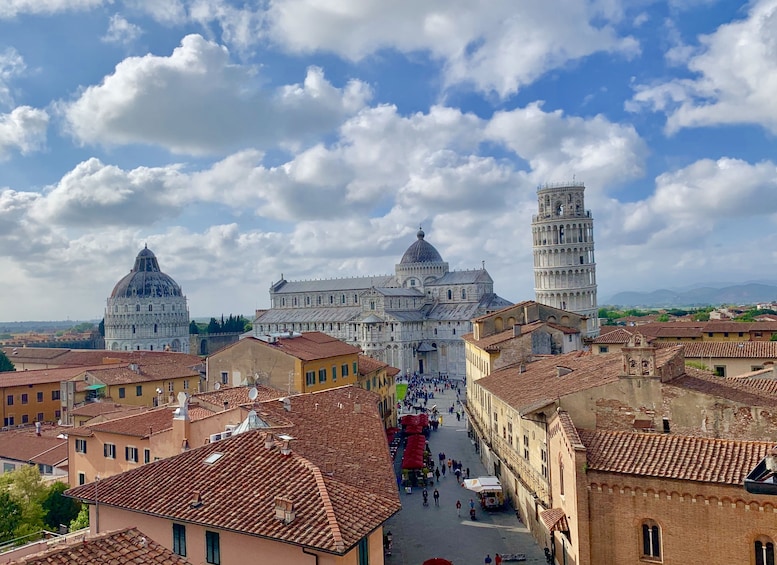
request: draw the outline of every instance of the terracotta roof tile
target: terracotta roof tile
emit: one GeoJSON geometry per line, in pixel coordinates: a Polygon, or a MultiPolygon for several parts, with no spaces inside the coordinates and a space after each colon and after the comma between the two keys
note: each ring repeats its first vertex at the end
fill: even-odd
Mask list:
{"type": "Polygon", "coordinates": [[[139,563],[156,565],[188,565],[189,561],[177,555],[134,528],[104,533],[94,537],[77,537],[65,544],[58,544],[43,552],[27,556],[9,563],[9,565],[86,565],[90,564],[135,565],[139,563]]]}
{"type": "Polygon", "coordinates": [[[78,376],[90,369],[101,368],[102,364],[93,366],[87,366],[40,369],[19,371],[5,372],[0,373],[0,386],[19,386],[62,382],[78,376]]]}
{"type": "Polygon", "coordinates": [[[196,355],[172,352],[152,351],[125,351],[89,350],[81,350],[58,348],[22,348],[2,347],[3,351],[7,353],[13,362],[14,357],[18,359],[23,359],[25,363],[43,362],[60,366],[78,366],[123,363],[156,364],[168,364],[186,366],[193,366],[201,362],[201,358],[196,355]],[[15,354],[12,349],[16,349],[15,354]]]}
{"type": "Polygon", "coordinates": [[[364,375],[370,374],[382,368],[387,368],[390,366],[388,364],[376,359],[360,354],[358,357],[358,366],[359,374],[363,376],[364,375]]]}
{"type": "Polygon", "coordinates": [[[244,340],[253,340],[267,347],[278,349],[293,357],[306,361],[326,358],[343,355],[357,354],[361,352],[360,348],[351,345],[321,332],[304,332],[293,337],[280,337],[273,343],[268,343],[255,337],[248,337],[244,340]]]}
{"type": "Polygon", "coordinates": [[[703,341],[705,342],[685,343],[686,358],[722,357],[729,358],[773,358],[777,361],[777,341],[754,341],[732,342],[723,342],[703,341]]]}
{"type": "MultiPolygon", "coordinates": [[[[266,431],[254,430],[104,479],[99,484],[100,503],[196,523],[214,528],[239,531],[342,554],[401,508],[393,469],[376,403],[378,395],[355,387],[342,387],[315,393],[291,396],[288,412],[278,400],[258,404],[263,412],[287,417],[292,423],[284,432],[294,437],[290,444],[292,454],[284,456],[277,447],[268,450],[265,446],[266,431]],[[293,500],[296,518],[286,525],[275,518],[275,499],[278,495],[293,500]],[[196,490],[200,493],[204,505],[193,508],[189,503],[196,490]],[[223,454],[214,464],[205,464],[205,459],[214,452],[223,454]]],[[[94,483],[68,490],[70,497],[94,500],[94,483]]]]}
{"type": "MultiPolygon", "coordinates": [[[[239,406],[251,403],[248,395],[252,387],[226,387],[222,386],[219,390],[200,393],[192,395],[192,400],[199,402],[207,406],[211,406],[215,409],[223,409],[224,402],[227,402],[229,407],[239,406]]],[[[274,388],[261,385],[256,385],[258,402],[277,399],[287,395],[284,392],[274,388]]]]}
{"type": "Polygon", "coordinates": [[[637,330],[631,331],[623,327],[619,327],[611,331],[602,334],[593,340],[593,344],[627,344],[637,330]]]}
{"type": "Polygon", "coordinates": [[[79,416],[90,417],[114,415],[126,415],[130,413],[149,410],[150,408],[143,406],[126,405],[105,401],[89,402],[82,406],[75,408],[70,412],[72,416],[79,416]]]}
{"type": "Polygon", "coordinates": [[[578,432],[587,450],[587,463],[590,470],[694,481],[718,483],[741,486],[745,477],[773,448],[773,442],[739,441],[667,434],[619,431],[595,431],[579,429],[578,432]]]}
{"type": "Polygon", "coordinates": [[[64,428],[60,426],[42,425],[41,430],[41,436],[37,436],[34,425],[19,429],[13,429],[0,432],[0,458],[11,459],[17,461],[42,463],[52,465],[59,463],[67,459],[67,439],[56,437],[69,432],[70,428],[64,428]],[[56,450],[64,445],[64,452],[56,450]]]}

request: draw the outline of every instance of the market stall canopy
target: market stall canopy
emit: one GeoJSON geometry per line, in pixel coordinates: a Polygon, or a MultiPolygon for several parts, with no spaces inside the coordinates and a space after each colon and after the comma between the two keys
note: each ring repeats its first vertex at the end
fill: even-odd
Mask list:
{"type": "Polygon", "coordinates": [[[487,477],[479,477],[472,479],[465,479],[463,482],[463,486],[469,490],[479,493],[486,491],[490,492],[501,491],[502,489],[500,481],[495,477],[485,476],[487,477]]]}
{"type": "Polygon", "coordinates": [[[453,562],[450,561],[442,558],[433,558],[425,561],[424,561],[422,565],[453,565],[453,562]]]}

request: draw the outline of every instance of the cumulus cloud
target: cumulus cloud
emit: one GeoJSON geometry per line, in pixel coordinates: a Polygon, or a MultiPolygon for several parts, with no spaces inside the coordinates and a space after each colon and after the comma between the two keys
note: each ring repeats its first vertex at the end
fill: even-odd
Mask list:
{"type": "Polygon", "coordinates": [[[16,107],[10,114],[0,114],[0,160],[7,158],[13,150],[18,150],[21,154],[26,154],[42,148],[46,141],[46,134],[49,118],[47,112],[27,106],[16,107]]]}
{"type": "Polygon", "coordinates": [[[141,143],[162,146],[173,152],[190,154],[225,153],[248,146],[255,147],[272,146],[284,142],[292,143],[315,137],[336,127],[342,120],[358,111],[371,96],[370,89],[361,81],[353,80],[340,90],[326,80],[321,69],[310,66],[303,83],[284,86],[273,91],[261,90],[253,68],[232,63],[227,49],[196,35],[188,35],[169,57],[150,55],[128,58],[117,65],[114,73],[106,77],[100,85],[87,87],[75,101],[59,104],[69,129],[80,142],[113,145],[141,143]]]}
{"type": "Polygon", "coordinates": [[[589,119],[566,115],[560,110],[549,112],[542,111],[542,102],[534,102],[525,107],[496,113],[485,130],[486,138],[502,143],[530,164],[530,177],[535,185],[547,182],[571,180],[574,175],[582,179],[596,190],[600,190],[615,186],[625,179],[638,178],[644,174],[644,163],[647,153],[646,145],[632,125],[613,123],[600,114],[589,119]]]}
{"type": "Polygon", "coordinates": [[[106,0],[3,0],[0,4],[0,19],[4,19],[13,18],[20,15],[30,14],[35,15],[49,15],[69,11],[77,11],[89,9],[103,5],[106,0]]]}
{"type": "Polygon", "coordinates": [[[777,0],[760,0],[752,3],[746,18],[722,25],[714,33],[699,37],[699,47],[691,53],[686,45],[680,53],[675,48],[668,53],[676,63],[679,56],[687,57],[687,66],[695,78],[683,78],[651,84],[640,84],[635,87],[636,93],[626,108],[634,111],[644,108],[667,114],[666,131],[671,134],[683,128],[699,127],[723,124],[757,124],[777,134],[777,105],[773,102],[777,87],[777,0]]]}
{"type": "Polygon", "coordinates": [[[490,2],[487,10],[464,0],[438,0],[420,3],[407,0],[384,2],[377,0],[343,0],[327,3],[308,0],[279,0],[271,4],[268,13],[268,32],[279,45],[293,52],[329,51],[351,60],[358,61],[382,49],[392,49],[405,53],[423,51],[444,62],[447,84],[471,83],[479,90],[508,96],[548,71],[597,52],[609,52],[632,56],[640,50],[637,43],[632,37],[620,37],[611,25],[621,12],[610,2],[515,2],[504,0],[490,2]]]}
{"type": "Polygon", "coordinates": [[[100,39],[104,42],[125,45],[132,43],[143,33],[140,27],[131,23],[119,14],[116,14],[110,17],[107,33],[100,39]]]}

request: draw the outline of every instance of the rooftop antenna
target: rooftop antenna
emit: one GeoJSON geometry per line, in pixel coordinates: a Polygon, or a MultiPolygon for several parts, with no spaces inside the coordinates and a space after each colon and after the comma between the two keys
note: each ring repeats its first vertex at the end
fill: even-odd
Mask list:
{"type": "Polygon", "coordinates": [[[258,396],[258,391],[256,387],[253,387],[249,390],[248,395],[249,398],[252,402],[255,401],[258,396]]]}

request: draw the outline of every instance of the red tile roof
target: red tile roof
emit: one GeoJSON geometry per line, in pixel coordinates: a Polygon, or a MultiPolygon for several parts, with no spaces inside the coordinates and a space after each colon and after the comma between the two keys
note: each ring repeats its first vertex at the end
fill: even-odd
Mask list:
{"type": "MultiPolygon", "coordinates": [[[[629,330],[623,327],[619,327],[601,334],[593,340],[593,344],[626,344],[639,329],[629,330]]],[[[641,332],[641,328],[639,328],[640,334],[641,332]]]]}
{"type": "Polygon", "coordinates": [[[129,528],[123,530],[107,532],[94,537],[83,538],[79,536],[71,539],[68,543],[55,545],[43,552],[27,556],[9,563],[9,565],[135,565],[140,563],[154,565],[189,565],[190,562],[174,553],[134,528],[129,528]]]}
{"type": "MultiPolygon", "coordinates": [[[[192,400],[214,408],[218,410],[222,410],[224,406],[224,402],[228,402],[228,407],[233,407],[252,403],[248,396],[252,387],[227,387],[223,386],[217,391],[212,391],[199,393],[192,395],[192,400]]],[[[277,399],[287,395],[284,391],[261,385],[256,385],[257,393],[257,402],[277,399]]]]}
{"type": "Polygon", "coordinates": [[[587,462],[589,470],[683,480],[718,483],[741,486],[745,477],[772,449],[773,442],[740,441],[667,434],[621,431],[595,431],[579,429],[578,432],[587,450],[587,462]]]}
{"type": "Polygon", "coordinates": [[[57,465],[67,459],[67,439],[56,437],[62,434],[67,434],[70,428],[64,428],[60,426],[42,425],[41,430],[41,436],[37,436],[34,426],[0,432],[0,458],[18,461],[40,463],[51,465],[57,465]]]}
{"type": "Polygon", "coordinates": [[[342,341],[321,332],[304,332],[297,337],[285,338],[280,338],[273,344],[266,344],[270,347],[279,349],[292,356],[305,361],[320,359],[337,356],[353,354],[357,354],[361,352],[360,348],[348,344],[342,341]]]}
{"type": "Polygon", "coordinates": [[[58,348],[46,348],[24,347],[17,348],[3,347],[3,351],[8,355],[11,360],[15,358],[27,363],[43,362],[60,366],[75,366],[109,364],[117,363],[164,364],[168,363],[176,365],[193,366],[201,362],[201,358],[196,355],[182,353],[158,351],[119,351],[97,350],[81,350],[58,348]]]}
{"type": "MultiPolygon", "coordinates": [[[[266,449],[265,442],[267,432],[260,430],[249,431],[100,481],[99,490],[100,503],[225,530],[231,530],[339,554],[347,552],[360,540],[401,508],[391,461],[376,403],[377,395],[354,386],[290,397],[290,411],[277,401],[262,402],[263,409],[287,416],[294,424],[285,432],[293,436],[290,456],[282,455],[278,448],[266,449]],[[280,496],[290,498],[294,502],[295,518],[288,525],[275,518],[275,499],[280,496]],[[189,503],[198,491],[204,504],[195,508],[189,503]],[[223,455],[211,465],[204,461],[215,452],[223,455]]],[[[67,495],[86,500],[94,500],[94,483],[70,489],[67,495]]]]}
{"type": "Polygon", "coordinates": [[[737,358],[773,358],[777,360],[777,341],[754,341],[732,342],[721,342],[705,341],[685,344],[686,358],[705,358],[714,357],[737,358]]]}
{"type": "Polygon", "coordinates": [[[363,355],[358,355],[358,365],[359,375],[365,375],[370,374],[383,368],[387,368],[390,366],[388,364],[376,359],[363,355]]]}
{"type": "Polygon", "coordinates": [[[4,372],[0,373],[0,387],[5,387],[55,383],[69,380],[80,375],[89,369],[102,368],[102,365],[91,366],[68,367],[4,372]]]}
{"type": "Polygon", "coordinates": [[[97,402],[89,402],[70,411],[71,416],[76,416],[91,417],[102,416],[109,417],[109,415],[119,416],[127,415],[128,413],[148,411],[150,408],[143,406],[125,405],[107,401],[99,401],[97,402]]]}

